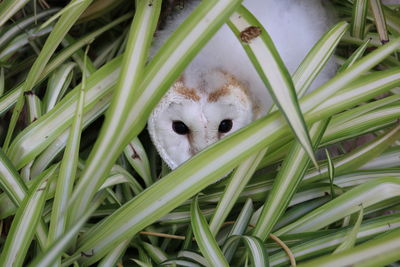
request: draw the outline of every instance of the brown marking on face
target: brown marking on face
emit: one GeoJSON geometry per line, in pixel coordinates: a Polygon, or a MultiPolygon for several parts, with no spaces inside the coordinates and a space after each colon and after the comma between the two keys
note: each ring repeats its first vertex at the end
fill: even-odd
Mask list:
{"type": "Polygon", "coordinates": [[[209,94],[208,98],[208,102],[217,102],[220,97],[225,96],[231,93],[232,87],[239,88],[240,88],[243,93],[244,93],[245,97],[249,97],[249,93],[247,87],[245,86],[240,82],[232,75],[222,70],[217,70],[220,71],[223,75],[227,82],[220,88],[217,90],[209,94]]]}
{"type": "Polygon", "coordinates": [[[217,102],[220,97],[228,95],[230,92],[230,90],[228,84],[225,85],[219,89],[215,91],[210,93],[208,96],[208,97],[207,101],[211,103],[212,102],[217,102]]]}
{"type": "Polygon", "coordinates": [[[175,89],[175,92],[183,96],[188,99],[198,102],[200,100],[200,96],[197,94],[195,89],[185,87],[182,83],[181,86],[175,86],[174,91],[175,89]]]}
{"type": "Polygon", "coordinates": [[[240,33],[240,37],[241,41],[246,42],[244,43],[249,43],[249,42],[257,37],[262,33],[261,28],[260,28],[256,26],[251,26],[249,27],[248,27],[241,32],[240,33]]]}

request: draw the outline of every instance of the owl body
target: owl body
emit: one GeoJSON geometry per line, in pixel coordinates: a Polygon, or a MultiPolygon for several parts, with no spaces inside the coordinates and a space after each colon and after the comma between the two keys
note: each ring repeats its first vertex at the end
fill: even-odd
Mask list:
{"type": "MultiPolygon", "coordinates": [[[[272,104],[268,91],[243,49],[242,45],[227,26],[223,26],[193,60],[166,94],[152,113],[148,122],[148,128],[151,138],[163,160],[173,169],[181,164],[203,149],[228,135],[245,126],[255,119],[265,114],[272,104]]],[[[245,0],[243,4],[257,17],[269,33],[289,72],[293,73],[302,60],[314,44],[333,22],[329,12],[322,4],[322,0],[245,0]]],[[[154,49],[157,50],[163,42],[195,7],[199,1],[186,1],[184,10],[170,21],[166,29],[157,33],[154,49]]],[[[330,62],[313,86],[317,86],[333,75],[335,68],[333,62],[330,62]]]]}

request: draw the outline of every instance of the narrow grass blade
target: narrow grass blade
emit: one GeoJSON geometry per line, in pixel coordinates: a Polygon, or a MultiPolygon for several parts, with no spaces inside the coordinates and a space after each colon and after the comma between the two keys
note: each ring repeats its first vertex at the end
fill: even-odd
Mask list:
{"type": "MultiPolygon", "coordinates": [[[[320,113],[325,112],[329,112],[329,109],[334,108],[331,103],[336,103],[336,105],[341,105],[340,102],[346,103],[345,99],[353,99],[355,104],[371,99],[368,95],[368,91],[372,90],[379,94],[383,92],[387,92],[389,88],[393,88],[399,85],[400,81],[400,68],[394,68],[386,71],[378,72],[374,73],[362,78],[363,79],[358,79],[352,83],[344,90],[339,92],[330,98],[320,104],[314,111],[320,113]]],[[[365,56],[364,59],[361,59],[354,64],[350,69],[354,68],[360,61],[365,59],[365,56]]],[[[318,99],[313,97],[312,99],[316,100],[318,99]]],[[[304,97],[308,99],[308,96],[304,97]]],[[[310,95],[314,93],[313,91],[310,95]]]]}
{"type": "Polygon", "coordinates": [[[365,183],[354,188],[339,196],[333,200],[311,212],[293,223],[280,229],[273,234],[280,235],[287,233],[297,233],[307,231],[312,231],[320,229],[325,226],[359,210],[359,205],[362,204],[364,208],[366,208],[372,205],[398,195],[400,190],[400,182],[395,178],[380,178],[365,183]]]}
{"type": "MultiPolygon", "coordinates": [[[[48,246],[49,246],[59,237],[64,233],[67,221],[67,212],[68,202],[71,196],[75,179],[79,157],[79,151],[82,128],[83,110],[86,92],[86,78],[87,74],[84,70],[82,74],[82,82],[79,97],[76,108],[74,120],[71,126],[70,134],[67,143],[65,151],[60,166],[59,176],[58,176],[55,195],[54,197],[51,216],[49,229],[48,246]]],[[[86,65],[86,62],[87,54],[83,64],[86,65]]],[[[87,48],[86,55],[88,50],[87,48]]]]}
{"type": "Polygon", "coordinates": [[[352,266],[363,267],[384,266],[394,262],[400,259],[399,248],[400,250],[400,229],[396,229],[383,236],[364,243],[351,249],[336,254],[323,257],[305,263],[298,266],[305,266],[309,267],[324,266],[330,267],[339,266],[352,266]]]}
{"type": "Polygon", "coordinates": [[[269,263],[268,256],[266,249],[263,243],[259,238],[251,236],[247,236],[243,235],[244,236],[231,236],[227,241],[224,246],[224,251],[237,242],[237,241],[242,240],[244,244],[245,244],[250,257],[253,264],[253,266],[260,266],[269,267],[269,263]]]}
{"type": "Polygon", "coordinates": [[[384,129],[396,124],[398,118],[400,114],[400,103],[394,103],[396,104],[386,106],[366,113],[356,118],[352,118],[348,121],[341,123],[336,120],[329,127],[330,131],[326,133],[326,138],[324,138],[324,144],[330,144],[338,142],[344,140],[349,139],[369,133],[372,133],[382,129],[384,129]],[[353,130],[349,129],[352,125],[354,126],[353,130]]]}
{"type": "Polygon", "coordinates": [[[361,204],[357,220],[355,224],[349,234],[347,235],[345,240],[341,243],[339,247],[337,247],[333,253],[334,254],[353,248],[356,242],[357,237],[363,217],[363,208],[361,204]]]}
{"type": "Polygon", "coordinates": [[[329,179],[331,187],[331,197],[332,199],[335,198],[335,192],[333,186],[334,186],[335,168],[333,162],[331,158],[328,150],[326,149],[325,148],[325,153],[327,158],[328,174],[329,179]]]}
{"type": "Polygon", "coordinates": [[[263,149],[263,151],[251,156],[247,159],[235,170],[231,176],[230,181],[226,188],[222,197],[219,202],[210,222],[210,229],[215,236],[218,231],[229,214],[231,210],[236,202],[239,196],[250,179],[253,175],[259,163],[266,153],[266,149],[263,149]]]}
{"type": "MultiPolygon", "coordinates": [[[[268,238],[270,232],[289,204],[295,192],[309,165],[309,160],[306,156],[306,152],[300,144],[296,142],[291,147],[287,157],[285,159],[281,169],[275,179],[273,186],[263,207],[262,212],[253,231],[252,235],[264,240],[268,238]]],[[[317,147],[322,136],[328,124],[328,121],[321,121],[312,125],[310,132],[315,147],[317,147]]]]}
{"type": "Polygon", "coordinates": [[[368,0],[355,0],[353,4],[352,24],[351,27],[351,35],[362,40],[364,40],[366,19],[368,10],[368,0]]]}
{"type": "MultiPolygon", "coordinates": [[[[306,242],[299,243],[296,245],[291,246],[291,250],[298,261],[302,261],[318,254],[330,253],[345,240],[347,235],[351,232],[352,228],[347,226],[347,228],[336,230],[329,234],[324,234],[322,233],[316,237],[306,242]]],[[[373,238],[373,237],[400,227],[400,216],[397,214],[392,214],[368,220],[362,223],[358,232],[357,233],[357,242],[361,242],[373,238]]],[[[289,262],[285,252],[281,251],[270,256],[270,261],[271,265],[284,264],[288,264],[289,262]]]]}
{"type": "Polygon", "coordinates": [[[5,0],[0,3],[0,27],[4,25],[4,23],[8,21],[13,15],[26,5],[29,1],[30,0],[5,0]]]}
{"type": "Polygon", "coordinates": [[[39,179],[31,189],[29,194],[22,202],[20,207],[17,212],[12,224],[0,257],[0,265],[5,266],[22,266],[27,252],[30,245],[37,226],[41,218],[43,208],[45,203],[49,180],[45,175],[43,179],[39,179]]]}
{"type": "Polygon", "coordinates": [[[147,58],[147,54],[153,33],[155,29],[161,6],[161,1],[139,1],[136,11],[130,30],[129,39],[122,63],[122,67],[118,82],[113,96],[113,100],[106,116],[106,120],[99,137],[96,142],[95,147],[89,156],[88,163],[72,197],[72,202],[70,210],[71,219],[70,223],[77,219],[84,211],[95,193],[101,184],[105,173],[100,173],[102,170],[90,162],[108,162],[108,158],[114,154],[109,151],[114,147],[119,147],[115,144],[120,137],[121,125],[126,123],[128,112],[132,105],[132,101],[140,83],[144,72],[144,68],[147,58]],[[95,152],[99,149],[103,149],[108,146],[108,155],[102,154],[95,152]],[[94,171],[97,173],[96,178],[91,175],[86,175],[94,171]]]}
{"type": "Polygon", "coordinates": [[[386,25],[385,16],[382,9],[381,2],[380,0],[370,0],[370,5],[374,19],[375,23],[375,25],[379,34],[380,39],[382,43],[385,43],[389,41],[389,38],[386,25]]]}
{"type": "Polygon", "coordinates": [[[292,77],[295,88],[299,97],[302,97],[310,86],[316,77],[323,68],[333,54],[339,42],[343,36],[347,32],[349,25],[345,22],[340,22],[334,26],[320,38],[320,39],[313,47],[301,63],[295,72],[292,77]]]}
{"type": "Polygon", "coordinates": [[[291,77],[268,34],[262,26],[250,12],[245,7],[241,6],[236,13],[232,15],[228,24],[241,41],[245,43],[243,47],[253,63],[261,78],[266,85],[273,98],[275,103],[284,115],[297,138],[304,148],[315,166],[318,166],[312,149],[311,140],[300,108],[297,99],[296,91],[293,84],[291,77]],[[250,30],[258,28],[259,32],[249,40],[244,40],[241,36],[247,35],[250,30]]]}
{"type": "Polygon", "coordinates": [[[22,31],[29,27],[34,23],[56,12],[59,9],[53,8],[51,9],[45,10],[41,12],[36,14],[35,16],[27,17],[27,18],[17,22],[13,24],[11,28],[10,28],[0,36],[0,48],[2,48],[18,34],[22,31]]]}
{"type": "Polygon", "coordinates": [[[196,197],[192,202],[191,208],[192,226],[194,236],[199,247],[203,255],[207,260],[210,266],[229,266],[229,265],[224,256],[222,252],[212,234],[210,230],[206,220],[203,215],[202,215],[198,205],[198,198],[196,197]]]}

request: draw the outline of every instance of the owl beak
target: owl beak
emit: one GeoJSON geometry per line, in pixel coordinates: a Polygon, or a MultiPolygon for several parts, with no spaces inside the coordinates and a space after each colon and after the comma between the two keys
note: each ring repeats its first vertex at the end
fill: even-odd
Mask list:
{"type": "Polygon", "coordinates": [[[217,139],[213,138],[211,138],[205,134],[201,134],[199,133],[195,134],[193,133],[188,136],[190,147],[190,151],[192,155],[193,156],[206,148],[217,141],[217,139]]]}

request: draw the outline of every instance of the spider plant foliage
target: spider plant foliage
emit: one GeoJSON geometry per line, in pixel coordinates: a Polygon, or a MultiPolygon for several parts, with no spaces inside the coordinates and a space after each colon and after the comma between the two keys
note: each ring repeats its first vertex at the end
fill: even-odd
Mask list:
{"type": "Polygon", "coordinates": [[[153,37],[168,17],[179,11],[186,1],[137,0],[101,1],[3,0],[0,6],[0,266],[114,266],[118,264],[148,266],[164,265],[201,266],[285,266],[298,264],[306,266],[333,265],[383,266],[400,260],[400,124],[400,50],[398,5],[385,5],[380,1],[332,0],[332,11],[341,19],[321,37],[292,75],[288,72],[267,32],[263,28],[257,42],[242,45],[263,81],[274,96],[276,107],[268,114],[204,150],[173,171],[167,170],[150,141],[145,126],[151,111],[189,63],[225,22],[237,36],[248,26],[262,27],[254,16],[237,0],[203,0],[153,57],[148,57],[153,37]],[[311,93],[305,93],[331,56],[340,64],[337,74],[311,93]]]}

